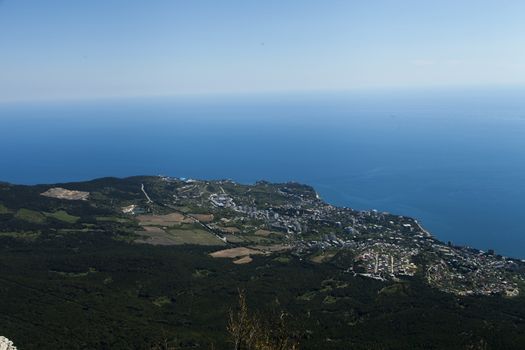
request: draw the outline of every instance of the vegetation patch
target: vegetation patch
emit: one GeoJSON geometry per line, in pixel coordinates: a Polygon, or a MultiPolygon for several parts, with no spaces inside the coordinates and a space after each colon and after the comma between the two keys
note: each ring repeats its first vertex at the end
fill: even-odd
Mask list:
{"type": "Polygon", "coordinates": [[[139,235],[143,237],[134,241],[138,243],[144,243],[156,245],[199,245],[220,246],[226,244],[214,235],[208,232],[190,225],[186,227],[166,230],[156,226],[144,226],[144,231],[135,232],[139,235]]]}
{"type": "Polygon", "coordinates": [[[40,232],[37,232],[29,231],[27,232],[0,232],[0,237],[8,237],[12,238],[25,240],[30,241],[36,240],[40,235],[40,232]]]}
{"type": "Polygon", "coordinates": [[[235,234],[240,232],[242,231],[238,228],[233,226],[230,226],[226,227],[218,227],[218,229],[225,233],[231,234],[235,234]]]}
{"type": "Polygon", "coordinates": [[[5,206],[1,203],[0,204],[0,215],[3,214],[9,214],[13,212],[10,210],[5,206]]]}
{"type": "Polygon", "coordinates": [[[381,295],[393,295],[404,296],[408,296],[408,285],[404,283],[397,283],[390,285],[383,288],[378,292],[381,295]]]}
{"type": "Polygon", "coordinates": [[[257,230],[254,234],[257,236],[267,237],[271,235],[272,233],[271,231],[265,230],[259,229],[261,230],[257,230]]]}
{"type": "Polygon", "coordinates": [[[130,221],[130,220],[125,218],[114,216],[108,216],[104,217],[100,216],[95,218],[97,219],[96,220],[100,222],[106,222],[125,223],[129,223],[130,221]]]}
{"type": "Polygon", "coordinates": [[[81,229],[60,229],[59,228],[58,233],[62,235],[67,235],[79,233],[87,233],[92,231],[91,229],[87,228],[83,228],[81,229]]]}
{"type": "Polygon", "coordinates": [[[176,245],[177,243],[167,232],[160,228],[155,226],[145,226],[143,231],[138,231],[135,233],[141,237],[135,240],[136,243],[143,243],[155,245],[176,245]]]}
{"type": "Polygon", "coordinates": [[[196,278],[204,278],[209,276],[213,274],[213,272],[209,270],[205,269],[196,269],[192,275],[196,278]]]}
{"type": "Polygon", "coordinates": [[[224,234],[224,238],[226,238],[227,242],[234,243],[240,243],[247,242],[247,240],[242,236],[235,235],[229,234],[225,235],[224,234]]]}
{"type": "Polygon", "coordinates": [[[201,222],[208,223],[213,221],[214,219],[214,215],[212,214],[190,214],[188,215],[196,219],[201,222]]]}
{"type": "Polygon", "coordinates": [[[343,281],[334,280],[332,279],[328,279],[330,280],[326,280],[322,281],[321,286],[321,291],[323,292],[327,292],[331,291],[335,289],[340,289],[345,288],[349,286],[349,284],[343,281]]]}
{"type": "Polygon", "coordinates": [[[314,255],[315,256],[310,257],[310,260],[315,263],[324,263],[330,261],[336,254],[336,252],[328,251],[324,251],[319,253],[314,255]]]}
{"type": "Polygon", "coordinates": [[[62,210],[51,213],[45,213],[46,217],[57,219],[57,220],[73,224],[77,222],[80,218],[81,217],[71,215],[66,212],[67,211],[62,210]]]}
{"type": "Polygon", "coordinates": [[[46,219],[45,216],[41,213],[37,211],[29,210],[31,209],[22,208],[16,212],[15,217],[17,219],[33,223],[37,223],[39,224],[44,223],[46,219]]]}
{"type": "Polygon", "coordinates": [[[335,297],[331,295],[328,295],[324,298],[323,303],[324,304],[333,304],[337,302],[338,298],[335,297]]]}
{"type": "Polygon", "coordinates": [[[288,257],[284,256],[280,256],[273,259],[273,260],[280,263],[286,264],[290,262],[292,260],[288,257]]]}
{"type": "Polygon", "coordinates": [[[49,272],[57,274],[64,277],[73,278],[85,277],[89,275],[90,274],[95,273],[98,271],[97,270],[93,268],[89,268],[87,271],[83,272],[72,272],[56,271],[52,270],[49,272]]]}
{"type": "Polygon", "coordinates": [[[317,292],[315,291],[308,291],[298,296],[297,299],[303,301],[310,301],[314,299],[317,294],[317,292]]]}
{"type": "Polygon", "coordinates": [[[191,218],[179,213],[172,213],[164,215],[141,215],[137,217],[141,225],[146,226],[163,226],[168,227],[176,225],[182,223],[191,223],[195,222],[195,219],[191,218]]]}
{"type": "Polygon", "coordinates": [[[166,296],[160,296],[152,301],[154,305],[160,307],[171,304],[171,299],[166,296]]]}
{"type": "Polygon", "coordinates": [[[224,245],[225,243],[214,235],[208,232],[201,229],[170,229],[168,232],[169,234],[176,243],[177,244],[185,244],[206,245],[215,246],[220,245],[224,245]]]}
{"type": "Polygon", "coordinates": [[[180,212],[186,214],[191,212],[192,210],[193,209],[187,206],[176,206],[175,209],[180,212]]]}
{"type": "Polygon", "coordinates": [[[252,235],[243,235],[243,237],[246,241],[258,244],[270,244],[275,243],[275,241],[264,237],[252,235]]]}

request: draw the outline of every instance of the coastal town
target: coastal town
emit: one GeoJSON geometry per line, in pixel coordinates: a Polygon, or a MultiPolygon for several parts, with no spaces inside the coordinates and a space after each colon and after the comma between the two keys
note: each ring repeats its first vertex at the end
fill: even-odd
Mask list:
{"type": "MultiPolygon", "coordinates": [[[[301,258],[321,262],[328,262],[339,251],[349,252],[353,258],[348,263],[347,272],[365,277],[384,281],[410,278],[418,274],[430,285],[443,291],[460,295],[502,295],[510,297],[517,296],[524,281],[524,262],[481,250],[441,242],[424,229],[416,219],[375,210],[359,211],[343,207],[336,207],[324,202],[312,187],[295,183],[273,184],[263,181],[250,185],[238,184],[232,181],[203,181],[160,177],[161,181],[173,188],[170,198],[162,197],[154,200],[168,208],[189,208],[208,220],[198,220],[198,216],[193,215],[193,219],[230,247],[249,247],[268,252],[287,251],[301,258]]],[[[145,188],[140,187],[145,196],[144,206],[134,205],[133,209],[142,212],[153,202],[151,194],[147,195],[145,188]]],[[[127,206],[123,212],[133,213],[127,206]]]]}

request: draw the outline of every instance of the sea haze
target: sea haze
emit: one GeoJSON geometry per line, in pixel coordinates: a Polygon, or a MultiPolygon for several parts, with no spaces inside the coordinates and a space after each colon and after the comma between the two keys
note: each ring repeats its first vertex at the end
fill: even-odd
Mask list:
{"type": "Polygon", "coordinates": [[[0,105],[0,145],[2,152],[0,163],[0,180],[28,184],[73,181],[105,176],[127,176],[141,174],[159,174],[207,179],[227,178],[246,183],[262,179],[273,181],[297,181],[313,185],[324,199],[333,204],[362,209],[374,209],[416,217],[439,239],[482,249],[492,248],[501,254],[525,258],[525,107],[524,90],[502,90],[369,92],[338,94],[256,95],[143,99],[87,102],[12,104],[0,105]]]}

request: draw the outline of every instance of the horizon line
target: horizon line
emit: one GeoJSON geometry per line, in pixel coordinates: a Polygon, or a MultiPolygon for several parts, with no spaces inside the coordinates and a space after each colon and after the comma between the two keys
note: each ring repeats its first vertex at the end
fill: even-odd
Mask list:
{"type": "Polygon", "coordinates": [[[0,99],[0,106],[27,104],[81,103],[86,102],[104,102],[135,99],[153,99],[188,98],[190,99],[202,97],[213,98],[223,98],[239,96],[278,96],[309,95],[313,94],[326,95],[334,95],[364,93],[407,92],[428,92],[437,91],[442,92],[447,90],[454,91],[462,90],[471,92],[478,91],[503,90],[514,90],[525,89],[525,84],[494,84],[488,85],[459,84],[455,85],[436,85],[414,86],[386,86],[360,87],[341,89],[295,89],[281,90],[277,89],[269,90],[210,91],[195,91],[168,93],[121,94],[103,95],[79,96],[49,96],[34,98],[24,98],[0,99]]]}

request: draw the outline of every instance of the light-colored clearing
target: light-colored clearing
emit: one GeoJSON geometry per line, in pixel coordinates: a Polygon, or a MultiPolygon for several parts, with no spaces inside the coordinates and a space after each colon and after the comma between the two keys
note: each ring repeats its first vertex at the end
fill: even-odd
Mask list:
{"type": "Polygon", "coordinates": [[[177,244],[170,235],[168,235],[165,231],[158,227],[144,227],[145,231],[137,231],[136,233],[142,236],[141,238],[135,240],[136,243],[142,243],[154,245],[177,245],[177,244]]]}
{"type": "Polygon", "coordinates": [[[235,243],[242,243],[247,241],[243,238],[244,237],[237,235],[227,234],[223,237],[228,241],[226,242],[235,243]]]}
{"type": "Polygon", "coordinates": [[[275,244],[273,245],[263,245],[253,246],[253,248],[268,253],[280,252],[282,251],[289,250],[291,247],[288,245],[279,244],[275,244]]]}
{"type": "Polygon", "coordinates": [[[311,261],[317,263],[323,263],[328,261],[332,259],[336,254],[336,252],[323,252],[323,253],[316,255],[310,258],[311,261]]]}
{"type": "Polygon", "coordinates": [[[60,199],[71,200],[87,200],[89,196],[89,192],[87,192],[71,190],[64,189],[64,188],[57,187],[55,188],[51,188],[40,194],[43,196],[60,199]]]}
{"type": "Polygon", "coordinates": [[[189,214],[189,216],[190,216],[201,222],[208,223],[213,221],[214,219],[214,215],[212,214],[189,214]]]}
{"type": "Polygon", "coordinates": [[[272,232],[267,230],[265,230],[259,229],[261,230],[257,230],[254,234],[258,236],[267,237],[271,234],[272,234],[272,232]]]}
{"type": "Polygon", "coordinates": [[[247,264],[252,262],[254,260],[249,256],[245,256],[241,258],[233,261],[234,264],[247,264]]]}
{"type": "Polygon", "coordinates": [[[237,247],[239,248],[234,248],[226,249],[210,253],[211,256],[215,258],[236,258],[251,255],[257,255],[264,254],[263,252],[245,247],[237,247]]]}
{"type": "Polygon", "coordinates": [[[122,212],[126,214],[133,213],[133,212],[136,208],[137,206],[133,204],[132,205],[126,206],[121,208],[122,212]]]}
{"type": "Polygon", "coordinates": [[[233,234],[241,232],[240,231],[240,229],[236,227],[218,227],[219,230],[225,233],[233,234]]]}
{"type": "Polygon", "coordinates": [[[211,233],[201,229],[192,229],[188,230],[180,229],[170,229],[168,232],[173,239],[175,239],[178,244],[188,244],[216,246],[223,246],[225,243],[215,235],[211,233]]]}
{"type": "Polygon", "coordinates": [[[149,233],[167,233],[164,230],[158,227],[152,226],[143,226],[144,230],[149,233]]]}

